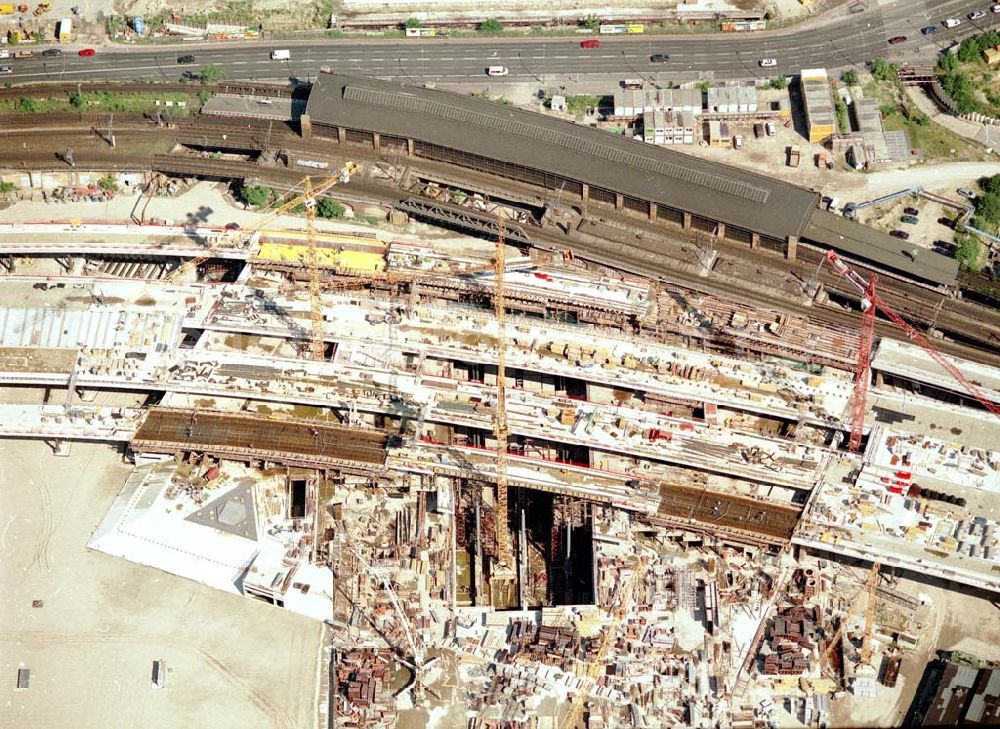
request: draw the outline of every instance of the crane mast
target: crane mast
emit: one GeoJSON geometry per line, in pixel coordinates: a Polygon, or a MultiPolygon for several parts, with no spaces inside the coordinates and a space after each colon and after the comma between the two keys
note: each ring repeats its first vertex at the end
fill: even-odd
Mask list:
{"type": "Polygon", "coordinates": [[[833,251],[827,251],[825,258],[836,272],[852,284],[862,295],[862,305],[863,313],[856,373],[856,389],[852,409],[850,449],[854,452],[860,447],[867,396],[872,341],[874,332],[874,319],[876,310],[881,312],[919,346],[941,367],[973,398],[992,414],[1000,418],[1000,405],[996,404],[976,385],[967,379],[958,368],[936,349],[924,335],[904,319],[879,297],[875,289],[875,278],[874,273],[868,282],[849,266],[833,251]]]}
{"type": "Polygon", "coordinates": [[[505,291],[505,220],[503,207],[497,207],[498,225],[494,265],[495,280],[494,305],[498,331],[497,336],[498,349],[497,356],[497,392],[494,422],[494,434],[497,458],[496,469],[497,495],[495,526],[498,555],[498,568],[494,574],[499,579],[510,579],[513,575],[513,557],[508,526],[507,455],[509,431],[506,408],[506,314],[505,291]]]}

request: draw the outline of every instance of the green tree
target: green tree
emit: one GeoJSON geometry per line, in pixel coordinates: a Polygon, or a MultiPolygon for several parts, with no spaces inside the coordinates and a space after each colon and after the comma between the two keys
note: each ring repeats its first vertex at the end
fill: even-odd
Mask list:
{"type": "Polygon", "coordinates": [[[928,126],[930,123],[930,119],[928,115],[920,112],[916,112],[911,115],[911,119],[916,125],[921,126],[928,126]]]}
{"type": "Polygon", "coordinates": [[[958,70],[941,78],[941,85],[954,102],[955,110],[960,114],[964,114],[976,112],[980,106],[976,96],[976,87],[966,74],[958,70]]]}
{"type": "Polygon", "coordinates": [[[585,28],[592,31],[597,31],[601,25],[600,17],[594,14],[590,14],[582,21],[581,25],[585,28]]]}
{"type": "Polygon", "coordinates": [[[991,192],[985,192],[977,197],[973,202],[977,217],[984,221],[990,226],[995,226],[1000,225],[1000,194],[991,192]]]}
{"type": "Polygon", "coordinates": [[[846,105],[842,99],[837,96],[835,103],[835,109],[838,125],[838,129],[841,134],[846,134],[850,131],[849,127],[848,110],[846,105]]]}
{"type": "Polygon", "coordinates": [[[10,182],[0,182],[0,193],[5,195],[12,192],[18,188],[14,183],[10,182]]]}
{"type": "Polygon", "coordinates": [[[488,18],[477,25],[477,31],[486,34],[497,35],[503,31],[503,24],[495,18],[488,18]]]}
{"type": "Polygon", "coordinates": [[[939,58],[937,66],[940,71],[947,73],[957,70],[960,64],[957,56],[951,53],[945,52],[939,58]]]}
{"type": "Polygon", "coordinates": [[[32,98],[23,98],[19,100],[19,107],[22,112],[31,113],[38,111],[38,103],[36,99],[32,98]]]}
{"type": "Polygon", "coordinates": [[[42,43],[43,37],[40,31],[33,31],[31,35],[32,40],[37,43],[42,43]]]}
{"type": "Polygon", "coordinates": [[[202,84],[214,84],[227,78],[227,74],[224,68],[215,64],[207,64],[202,66],[199,73],[200,79],[202,84]]]}
{"type": "Polygon", "coordinates": [[[17,46],[20,42],[20,34],[10,33],[8,36],[8,41],[9,45],[13,46],[17,46]]]}
{"type": "Polygon", "coordinates": [[[978,183],[984,192],[1000,195],[1000,173],[989,177],[983,177],[978,180],[978,183]]]}
{"type": "Polygon", "coordinates": [[[247,204],[257,207],[265,205],[272,199],[272,190],[264,186],[243,186],[240,190],[240,198],[247,204]]]}
{"type": "Polygon", "coordinates": [[[956,246],[953,252],[953,257],[960,263],[960,267],[964,270],[974,270],[978,267],[981,254],[981,245],[979,241],[975,236],[966,234],[955,235],[955,240],[956,246]]]}
{"type": "Polygon", "coordinates": [[[418,28],[422,27],[422,21],[415,17],[409,17],[403,24],[403,29],[409,29],[418,28]]]}
{"type": "Polygon", "coordinates": [[[771,80],[769,84],[770,88],[780,90],[787,88],[787,79],[783,76],[779,76],[771,80]]]}
{"type": "Polygon", "coordinates": [[[851,86],[856,86],[859,80],[857,72],[852,69],[846,71],[842,74],[841,79],[846,85],[851,86]]]}
{"type": "Polygon", "coordinates": [[[74,93],[70,95],[69,100],[70,105],[76,109],[81,109],[85,104],[85,100],[82,94],[74,93]]]}
{"type": "Polygon", "coordinates": [[[342,218],[345,212],[345,207],[329,198],[323,198],[318,203],[316,207],[316,213],[318,217],[327,218],[342,218]]]}
{"type": "Polygon", "coordinates": [[[892,81],[897,80],[898,65],[889,62],[883,58],[876,58],[871,65],[872,76],[876,79],[882,81],[892,81]]]}
{"type": "Polygon", "coordinates": [[[118,189],[117,181],[114,176],[109,174],[102,177],[98,180],[98,186],[103,190],[107,192],[116,192],[118,189]]]}
{"type": "Polygon", "coordinates": [[[199,92],[198,97],[202,105],[206,104],[208,100],[212,97],[212,93],[208,89],[204,89],[199,92]]]}

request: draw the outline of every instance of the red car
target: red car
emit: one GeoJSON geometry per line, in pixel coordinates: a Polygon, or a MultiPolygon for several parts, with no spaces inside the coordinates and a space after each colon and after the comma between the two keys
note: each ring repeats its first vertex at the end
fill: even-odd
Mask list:
{"type": "Polygon", "coordinates": [[[908,38],[905,36],[896,36],[888,39],[888,44],[893,45],[905,42],[908,38]]]}
{"type": "Polygon", "coordinates": [[[95,55],[95,50],[92,48],[86,48],[79,51],[78,55],[82,57],[89,57],[95,55]]]}
{"type": "Polygon", "coordinates": [[[597,39],[589,39],[581,42],[581,48],[600,48],[600,41],[597,39]]]}

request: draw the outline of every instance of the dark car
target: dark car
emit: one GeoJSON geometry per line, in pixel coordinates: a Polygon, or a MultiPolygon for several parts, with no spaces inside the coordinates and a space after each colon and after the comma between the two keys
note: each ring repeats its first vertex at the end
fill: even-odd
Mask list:
{"type": "Polygon", "coordinates": [[[888,39],[888,44],[893,45],[902,43],[907,40],[907,36],[895,36],[888,39]]]}
{"type": "Polygon", "coordinates": [[[910,238],[910,234],[904,231],[898,230],[894,230],[889,233],[890,236],[904,240],[908,240],[910,238]]]}
{"type": "Polygon", "coordinates": [[[926,36],[935,33],[939,31],[939,26],[926,26],[922,28],[920,32],[926,36]]]}
{"type": "Polygon", "coordinates": [[[902,215],[901,218],[901,222],[908,224],[914,225],[919,223],[919,219],[915,216],[911,215],[902,215]]]}
{"type": "Polygon", "coordinates": [[[955,229],[955,221],[949,218],[945,217],[941,217],[937,219],[938,224],[945,226],[950,229],[955,229]]]}
{"type": "Polygon", "coordinates": [[[238,223],[234,222],[230,222],[225,225],[225,229],[228,230],[239,230],[241,226],[238,223]]]}
{"type": "Polygon", "coordinates": [[[54,49],[48,49],[42,52],[42,57],[53,57],[60,56],[63,52],[59,49],[52,48],[54,49]]]}
{"type": "Polygon", "coordinates": [[[176,60],[177,64],[192,64],[196,62],[195,56],[191,55],[178,56],[176,60]]]}
{"type": "Polygon", "coordinates": [[[670,55],[666,54],[654,54],[650,56],[650,62],[655,63],[670,62],[670,55]]]}
{"type": "Polygon", "coordinates": [[[904,214],[914,216],[918,216],[919,212],[916,208],[910,207],[905,207],[903,211],[904,214]]]}

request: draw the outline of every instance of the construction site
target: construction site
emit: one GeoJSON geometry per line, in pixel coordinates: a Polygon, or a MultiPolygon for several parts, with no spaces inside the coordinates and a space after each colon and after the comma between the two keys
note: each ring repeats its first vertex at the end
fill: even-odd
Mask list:
{"type": "MultiPolygon", "coordinates": [[[[553,728],[851,726],[894,725],[907,710],[952,618],[966,609],[991,610],[1000,590],[1000,314],[969,292],[951,259],[909,258],[887,235],[822,208],[819,192],[714,163],[457,94],[323,73],[306,98],[262,85],[231,88],[216,114],[180,124],[119,119],[121,139],[162,137],[158,152],[80,139],[55,163],[39,131],[7,130],[27,150],[16,166],[0,163],[0,176],[32,191],[0,210],[0,460],[13,474],[30,446],[38,473],[87,472],[95,453],[113,454],[78,536],[87,562],[141,575],[166,573],[207,587],[184,618],[197,624],[199,603],[225,592],[233,634],[252,616],[288,615],[260,643],[281,644],[296,630],[295,715],[254,683],[266,669],[246,668],[230,676],[263,712],[240,726],[553,728]],[[253,210],[240,195],[252,186],[274,193],[253,210]]],[[[41,579],[10,599],[12,624],[0,663],[19,725],[67,716],[79,688],[68,676],[98,666],[58,665],[31,620],[58,605],[60,587],[41,579]]],[[[194,669],[155,645],[126,668],[143,679],[123,697],[136,721],[193,696],[194,669]]],[[[10,513],[19,541],[42,529],[26,574],[51,574],[45,546],[77,501],[43,515],[10,513]]],[[[994,706],[1000,689],[985,678],[975,685],[994,706]]],[[[96,621],[94,634],[122,635],[118,622],[96,621]]],[[[156,604],[161,588],[148,585],[140,602],[156,604]]]]}

